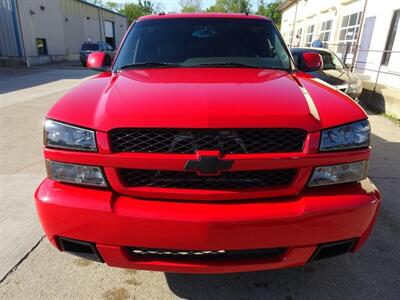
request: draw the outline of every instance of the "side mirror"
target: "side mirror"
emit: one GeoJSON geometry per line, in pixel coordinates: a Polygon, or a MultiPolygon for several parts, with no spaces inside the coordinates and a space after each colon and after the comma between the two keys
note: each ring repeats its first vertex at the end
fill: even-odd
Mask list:
{"type": "Polygon", "coordinates": [[[299,64],[299,69],[306,72],[309,72],[321,70],[323,66],[323,62],[322,58],[320,54],[316,52],[306,52],[301,55],[302,57],[302,64],[299,64]]]}
{"type": "Polygon", "coordinates": [[[108,70],[108,69],[111,65],[111,60],[109,55],[103,52],[94,52],[90,54],[89,55],[87,61],[87,67],[90,69],[103,72],[108,70]]]}

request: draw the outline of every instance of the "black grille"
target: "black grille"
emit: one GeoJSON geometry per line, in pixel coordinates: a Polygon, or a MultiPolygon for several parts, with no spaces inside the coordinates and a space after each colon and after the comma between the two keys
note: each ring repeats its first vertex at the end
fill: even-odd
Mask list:
{"type": "Polygon", "coordinates": [[[134,129],[115,129],[110,132],[111,147],[113,152],[136,152],[159,153],[194,153],[198,150],[219,150],[223,153],[267,153],[298,152],[302,151],[304,141],[306,136],[306,131],[299,129],[134,129]]]}
{"type": "Polygon", "coordinates": [[[198,260],[202,259],[209,260],[224,260],[247,259],[274,258],[283,254],[288,250],[285,248],[271,248],[263,249],[241,250],[178,250],[164,249],[142,248],[127,247],[126,250],[135,257],[145,259],[154,259],[163,260],[170,259],[175,260],[175,259],[198,260]]]}
{"type": "Polygon", "coordinates": [[[126,169],[120,169],[119,172],[120,179],[124,186],[129,187],[146,187],[169,188],[196,189],[208,189],[212,190],[231,189],[260,188],[285,186],[291,183],[296,173],[296,169],[274,170],[252,171],[223,172],[219,175],[213,176],[199,176],[196,172],[182,171],[158,171],[148,170],[126,169]]]}

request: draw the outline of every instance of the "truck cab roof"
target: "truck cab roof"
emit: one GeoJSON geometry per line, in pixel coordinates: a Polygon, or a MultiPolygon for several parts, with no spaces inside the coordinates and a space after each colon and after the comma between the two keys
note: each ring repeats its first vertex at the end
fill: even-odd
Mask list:
{"type": "Polygon", "coordinates": [[[153,19],[163,19],[184,18],[229,18],[252,19],[256,19],[271,20],[268,18],[263,16],[243,13],[173,13],[169,14],[161,13],[159,14],[143,16],[138,19],[138,21],[141,21],[153,19]]]}

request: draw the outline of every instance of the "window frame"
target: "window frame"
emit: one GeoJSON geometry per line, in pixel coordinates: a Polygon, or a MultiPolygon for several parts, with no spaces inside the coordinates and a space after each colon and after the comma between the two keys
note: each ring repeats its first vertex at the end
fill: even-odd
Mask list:
{"type": "Polygon", "coordinates": [[[341,26],[339,32],[339,36],[338,40],[339,44],[346,44],[350,42],[350,43],[354,44],[357,40],[359,33],[362,16],[362,12],[360,11],[358,12],[353,13],[343,16],[342,19],[341,26]],[[353,16],[356,15],[356,21],[354,25],[350,25],[350,21],[352,20],[352,16],[353,16]],[[348,37],[348,31],[353,30],[352,38],[350,40],[348,37]],[[344,33],[344,38],[341,38],[342,34],[343,31],[344,33]],[[347,20],[346,24],[344,24],[345,17],[347,20]]]}
{"type": "Polygon", "coordinates": [[[313,40],[314,33],[315,29],[315,24],[311,24],[313,25],[309,25],[307,26],[306,39],[305,46],[307,47],[311,47],[313,40]],[[312,28],[312,31],[310,31],[310,28],[312,28]]]}
{"type": "MultiPolygon", "coordinates": [[[[385,51],[392,51],[397,32],[397,27],[399,26],[400,22],[400,9],[398,9],[393,11],[393,14],[388,34],[386,41],[385,47],[385,51]]],[[[391,53],[392,52],[384,52],[382,56],[381,64],[384,66],[388,66],[390,61],[391,53]]]]}
{"type": "Polygon", "coordinates": [[[333,19],[327,19],[321,23],[320,30],[320,40],[321,40],[323,44],[328,43],[329,43],[331,36],[333,25],[333,19]],[[327,28],[329,26],[327,26],[330,22],[330,26],[331,27],[327,28]]]}
{"type": "Polygon", "coordinates": [[[289,48],[292,47],[293,43],[293,31],[294,29],[292,25],[291,28],[288,32],[287,43],[287,44],[289,48]]]}
{"type": "Polygon", "coordinates": [[[35,38],[35,44],[37,51],[38,56],[47,56],[48,54],[47,39],[45,38],[35,38]],[[42,42],[43,43],[43,47],[39,47],[38,44],[38,42],[42,42]],[[43,53],[39,50],[40,48],[44,49],[43,53]]]}

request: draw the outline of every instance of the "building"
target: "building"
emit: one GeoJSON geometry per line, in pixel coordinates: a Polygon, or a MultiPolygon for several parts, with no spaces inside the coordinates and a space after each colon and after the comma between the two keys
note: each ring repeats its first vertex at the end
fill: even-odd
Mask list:
{"type": "Polygon", "coordinates": [[[396,87],[400,87],[400,1],[392,0],[286,0],[281,3],[279,9],[282,13],[281,31],[286,41],[289,46],[310,46],[318,34],[325,47],[335,51],[347,64],[351,64],[356,72],[363,75],[365,80],[396,87]]]}
{"type": "Polygon", "coordinates": [[[79,51],[82,44],[86,41],[105,41],[114,47],[118,46],[127,30],[128,22],[126,17],[113,11],[93,5],[81,0],[0,0],[0,65],[34,65],[65,61],[74,61],[79,59],[79,51]]]}

